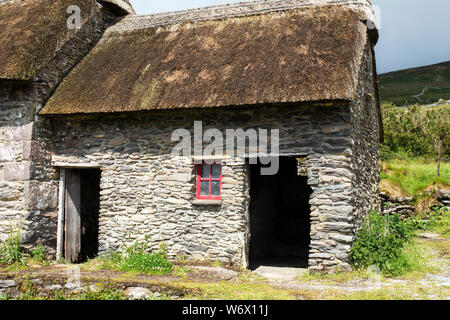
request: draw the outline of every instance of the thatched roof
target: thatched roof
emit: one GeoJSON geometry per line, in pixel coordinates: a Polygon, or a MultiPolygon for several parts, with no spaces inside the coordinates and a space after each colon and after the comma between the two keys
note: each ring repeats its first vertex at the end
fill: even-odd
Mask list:
{"type": "Polygon", "coordinates": [[[71,5],[77,5],[81,10],[82,23],[87,22],[98,9],[98,5],[95,0],[12,0],[12,1],[0,1],[0,79],[31,80],[55,55],[59,48],[75,34],[76,30],[67,29],[67,8],[71,5]]]}
{"type": "Polygon", "coordinates": [[[359,69],[365,45],[368,40],[367,27],[363,22],[366,18],[360,11],[344,6],[328,6],[277,10],[257,14],[194,20],[185,22],[155,24],[155,17],[130,16],[107,31],[102,39],[90,53],[65,79],[39,114],[48,115],[117,112],[163,109],[218,107],[272,103],[307,102],[332,100],[337,101],[352,101],[355,96],[359,69]]]}

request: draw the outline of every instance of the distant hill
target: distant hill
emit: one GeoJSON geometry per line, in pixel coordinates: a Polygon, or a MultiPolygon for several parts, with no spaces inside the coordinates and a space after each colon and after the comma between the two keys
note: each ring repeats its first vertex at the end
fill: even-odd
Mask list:
{"type": "Polygon", "coordinates": [[[379,83],[380,98],[381,102],[391,102],[399,106],[418,104],[431,104],[437,102],[441,99],[450,100],[450,61],[428,66],[408,69],[378,75],[379,83]]]}

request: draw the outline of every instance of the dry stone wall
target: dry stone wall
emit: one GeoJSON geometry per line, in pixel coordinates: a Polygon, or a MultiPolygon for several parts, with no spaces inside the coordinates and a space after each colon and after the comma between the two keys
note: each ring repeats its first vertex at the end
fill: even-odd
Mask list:
{"type": "MultiPolygon", "coordinates": [[[[412,197],[395,197],[388,194],[384,192],[381,192],[382,206],[382,214],[391,214],[400,215],[404,220],[411,217],[418,212],[416,212],[415,199],[412,197]]],[[[446,189],[439,189],[435,190],[431,189],[432,190],[426,190],[425,194],[433,200],[430,205],[429,209],[434,210],[441,210],[439,209],[450,210],[450,190],[446,189]]]]}
{"type": "Polygon", "coordinates": [[[193,133],[194,120],[203,120],[203,129],[216,128],[224,132],[228,129],[280,129],[280,155],[307,156],[309,183],[314,191],[311,201],[312,211],[313,237],[311,260],[313,266],[333,268],[339,265],[346,265],[347,237],[351,238],[353,227],[351,218],[353,213],[352,182],[352,130],[350,107],[285,106],[281,107],[267,106],[255,108],[202,111],[157,112],[137,115],[62,119],[53,119],[54,135],[54,161],[61,164],[79,166],[84,164],[97,165],[101,169],[100,252],[121,250],[123,244],[130,244],[137,240],[147,240],[152,249],[157,249],[163,241],[167,244],[170,257],[185,256],[191,259],[218,260],[236,265],[247,266],[246,253],[249,240],[248,223],[249,189],[248,166],[242,159],[223,159],[223,200],[220,206],[205,206],[195,204],[195,167],[192,158],[171,158],[170,154],[176,143],[171,142],[171,134],[175,129],[184,128],[193,133]],[[318,243],[326,234],[329,241],[318,243]]]}
{"type": "MultiPolygon", "coordinates": [[[[350,269],[349,258],[349,251],[355,239],[355,235],[365,215],[373,210],[380,210],[379,183],[379,163],[380,159],[379,152],[380,130],[379,111],[375,97],[376,93],[374,85],[373,60],[370,44],[368,43],[365,49],[359,76],[360,80],[355,100],[350,106],[352,120],[347,132],[351,132],[351,148],[340,154],[328,154],[323,156],[324,165],[318,165],[321,170],[317,173],[312,171],[310,175],[310,182],[313,186],[314,193],[311,202],[312,217],[311,246],[309,265],[311,271],[321,271],[329,269],[350,269]],[[314,186],[313,182],[317,182],[314,186]]],[[[338,122],[335,128],[339,128],[338,122]]],[[[339,134],[339,129],[335,132],[339,134]]]]}
{"type": "Polygon", "coordinates": [[[381,203],[379,183],[380,183],[380,148],[379,144],[381,139],[380,120],[380,110],[377,106],[377,93],[374,86],[376,80],[376,76],[374,68],[374,58],[371,44],[367,43],[360,72],[360,83],[357,90],[357,100],[352,104],[353,126],[353,165],[355,176],[352,182],[356,210],[354,217],[354,223],[357,228],[361,226],[364,218],[369,211],[381,211],[381,203]]]}

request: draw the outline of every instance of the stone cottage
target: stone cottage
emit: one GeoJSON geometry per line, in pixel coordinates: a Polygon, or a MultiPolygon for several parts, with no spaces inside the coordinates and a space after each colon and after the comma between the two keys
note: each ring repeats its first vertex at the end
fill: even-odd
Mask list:
{"type": "MultiPolygon", "coordinates": [[[[371,4],[369,0],[264,0],[153,15],[136,15],[126,0],[2,0],[0,7],[0,240],[5,240],[10,226],[20,224],[22,244],[32,247],[41,242],[53,254],[77,262],[98,254],[118,250],[137,241],[146,241],[150,249],[156,250],[165,242],[170,258],[217,261],[250,268],[261,263],[308,267],[314,271],[350,268],[348,254],[364,215],[379,208],[379,144],[382,134],[374,49],[378,36],[371,4]],[[179,129],[195,138],[199,124],[201,132],[240,132],[248,135],[243,152],[223,142],[225,152],[208,156],[189,154],[172,155],[179,142],[173,135],[179,129]],[[264,152],[251,146],[251,132],[277,132],[258,136],[260,145],[265,143],[280,167],[274,175],[262,175],[264,152]]],[[[204,150],[209,143],[200,141],[200,149],[204,150]]]]}

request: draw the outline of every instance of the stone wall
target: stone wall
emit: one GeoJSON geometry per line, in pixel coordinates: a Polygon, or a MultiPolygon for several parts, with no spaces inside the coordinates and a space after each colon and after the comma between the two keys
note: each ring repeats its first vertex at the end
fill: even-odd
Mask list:
{"type": "Polygon", "coordinates": [[[286,106],[282,107],[268,106],[255,108],[201,111],[157,112],[117,117],[53,119],[54,135],[54,164],[78,166],[88,164],[101,168],[100,252],[120,250],[122,244],[130,244],[137,239],[147,239],[152,249],[157,249],[162,242],[169,244],[169,254],[173,259],[177,255],[185,255],[192,259],[218,260],[243,266],[247,265],[249,187],[248,183],[248,167],[242,159],[224,159],[223,201],[220,206],[203,206],[195,204],[195,167],[192,158],[171,159],[170,154],[176,143],[171,142],[171,134],[175,129],[184,128],[192,133],[194,120],[203,120],[203,129],[216,128],[221,130],[259,128],[280,130],[280,154],[288,156],[307,156],[309,183],[315,191],[311,201],[313,208],[313,225],[327,221],[321,227],[321,234],[335,232],[335,237],[330,239],[327,247],[313,247],[315,265],[320,265],[325,259],[325,255],[334,257],[332,267],[342,262],[337,242],[345,238],[345,230],[353,226],[335,221],[334,216],[353,213],[351,198],[351,141],[352,127],[349,107],[286,106]]]}
{"type": "Polygon", "coordinates": [[[381,209],[383,214],[396,214],[400,215],[405,218],[413,216],[415,212],[414,202],[412,197],[402,197],[392,198],[387,194],[381,191],[380,195],[382,200],[382,204],[381,209]]]}
{"type": "MultiPolygon", "coordinates": [[[[414,216],[417,212],[416,213],[415,199],[412,197],[394,197],[390,195],[385,192],[381,192],[380,196],[382,200],[382,214],[393,214],[400,215],[404,219],[414,216]]],[[[439,209],[443,209],[450,210],[450,190],[446,189],[439,189],[435,190],[431,189],[432,190],[426,190],[425,193],[430,199],[429,208],[423,208],[427,210],[432,208],[432,210],[439,209]]]]}
{"type": "Polygon", "coordinates": [[[354,224],[358,228],[362,225],[364,217],[371,211],[380,211],[381,207],[380,190],[379,186],[380,180],[380,143],[381,139],[380,120],[380,110],[377,105],[377,97],[378,93],[374,86],[377,77],[373,68],[375,58],[370,44],[367,43],[360,74],[360,84],[357,91],[357,103],[352,104],[353,124],[353,166],[355,174],[354,178],[352,182],[356,209],[354,216],[355,221],[354,224]]]}
{"type": "Polygon", "coordinates": [[[31,85],[27,83],[18,83],[10,81],[4,81],[0,83],[0,240],[6,240],[10,227],[17,227],[27,214],[24,192],[29,185],[31,163],[30,162],[30,150],[32,138],[32,120],[29,116],[29,111],[31,107],[29,102],[32,94],[31,85]]]}
{"type": "MultiPolygon", "coordinates": [[[[323,170],[310,172],[310,183],[313,187],[314,193],[311,201],[312,219],[312,240],[309,264],[312,271],[322,271],[328,269],[349,269],[349,251],[355,239],[355,235],[365,215],[372,210],[380,210],[379,189],[379,159],[379,149],[380,133],[379,110],[376,103],[374,82],[373,57],[369,42],[365,49],[359,76],[360,80],[355,101],[351,105],[352,124],[344,130],[351,134],[350,148],[340,155],[330,154],[322,157],[323,165],[318,166],[323,170]]],[[[337,137],[343,133],[335,129],[337,137]]]]}

